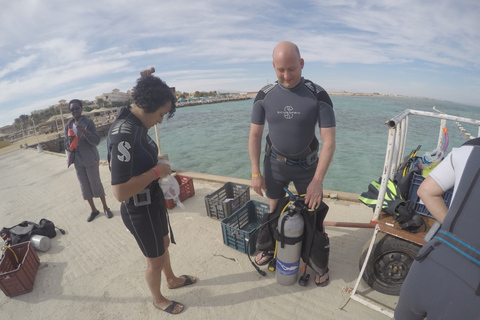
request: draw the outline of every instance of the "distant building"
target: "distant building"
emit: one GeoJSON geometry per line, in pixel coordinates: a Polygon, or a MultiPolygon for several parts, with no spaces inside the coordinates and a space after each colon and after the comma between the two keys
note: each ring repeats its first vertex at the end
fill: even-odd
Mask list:
{"type": "Polygon", "coordinates": [[[124,92],[120,92],[120,90],[118,89],[113,89],[111,93],[104,93],[101,95],[94,98],[99,99],[101,99],[109,103],[116,102],[124,102],[130,100],[131,100],[131,92],[129,89],[126,93],[124,92]]]}

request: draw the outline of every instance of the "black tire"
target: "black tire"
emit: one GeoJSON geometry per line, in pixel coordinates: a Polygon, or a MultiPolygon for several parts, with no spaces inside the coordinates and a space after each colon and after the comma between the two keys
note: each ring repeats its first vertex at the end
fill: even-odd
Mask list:
{"type": "MultiPolygon", "coordinates": [[[[379,233],[378,235],[362,277],[367,284],[375,290],[385,294],[399,296],[402,284],[406,277],[411,265],[421,246],[384,233],[379,233]]],[[[370,239],[365,245],[362,252],[359,265],[361,271],[370,243],[370,239]]]]}

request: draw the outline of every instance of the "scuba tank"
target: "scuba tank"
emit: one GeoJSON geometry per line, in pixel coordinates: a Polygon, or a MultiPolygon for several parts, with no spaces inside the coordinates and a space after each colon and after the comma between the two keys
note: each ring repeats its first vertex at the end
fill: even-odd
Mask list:
{"type": "Polygon", "coordinates": [[[291,202],[287,211],[279,218],[277,230],[276,269],[276,279],[279,284],[287,286],[292,285],[297,281],[297,277],[300,261],[304,228],[304,220],[298,208],[291,202]]]}

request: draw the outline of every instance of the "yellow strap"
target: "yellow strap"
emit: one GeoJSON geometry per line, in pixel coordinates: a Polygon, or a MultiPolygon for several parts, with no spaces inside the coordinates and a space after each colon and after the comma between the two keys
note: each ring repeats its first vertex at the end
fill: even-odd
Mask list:
{"type": "Polygon", "coordinates": [[[6,248],[10,250],[13,254],[15,258],[17,263],[19,262],[18,258],[13,249],[12,249],[8,246],[3,246],[0,248],[4,249],[2,248],[6,248]]]}

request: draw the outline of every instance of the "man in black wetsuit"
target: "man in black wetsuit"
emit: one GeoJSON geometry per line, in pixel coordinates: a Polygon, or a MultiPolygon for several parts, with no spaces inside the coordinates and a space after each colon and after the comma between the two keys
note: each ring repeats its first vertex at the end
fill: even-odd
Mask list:
{"type": "MultiPolygon", "coordinates": [[[[278,81],[263,88],[258,93],[253,106],[250,132],[249,137],[249,149],[252,172],[252,187],[260,196],[266,191],[272,213],[279,199],[285,196],[284,187],[288,187],[289,183],[293,182],[299,195],[306,194],[305,203],[312,209],[320,205],[323,195],[323,181],[333,156],[335,148],[335,117],[331,100],[326,91],[321,87],[302,77],[304,62],[296,45],[290,42],[285,41],[278,43],[273,52],[273,65],[278,81]],[[265,122],[268,122],[269,133],[268,134],[263,177],[260,170],[260,158],[262,138],[265,122]],[[315,128],[318,123],[322,146],[319,153],[319,144],[315,134],[315,128]]],[[[255,259],[258,265],[266,265],[273,257],[273,252],[262,252],[255,259]]],[[[315,281],[318,286],[325,286],[329,282],[328,267],[323,274],[316,274],[315,281]]]]}

